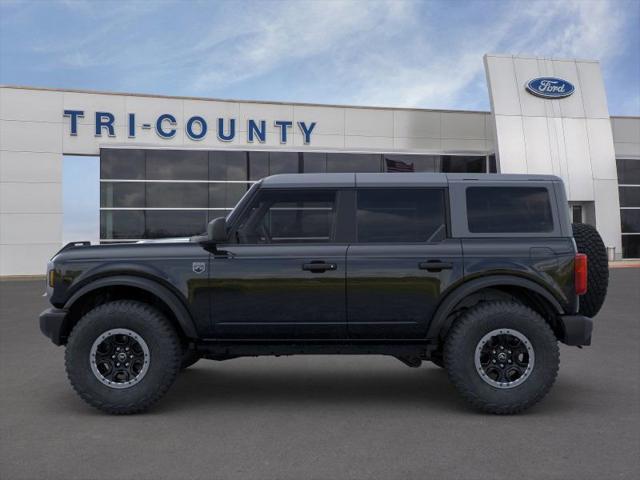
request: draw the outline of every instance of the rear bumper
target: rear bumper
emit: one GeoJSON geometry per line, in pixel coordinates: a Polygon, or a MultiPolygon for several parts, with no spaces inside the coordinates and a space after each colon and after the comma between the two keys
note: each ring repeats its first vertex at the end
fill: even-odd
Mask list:
{"type": "Polygon", "coordinates": [[[39,317],[40,329],[43,334],[47,337],[56,345],[61,345],[66,343],[68,331],[68,323],[69,321],[67,317],[68,311],[66,310],[54,308],[49,308],[41,313],[39,317]]]}
{"type": "Polygon", "coordinates": [[[591,339],[593,327],[593,321],[591,318],[580,315],[568,315],[560,317],[563,329],[563,336],[560,340],[567,345],[576,346],[591,345],[591,339]]]}

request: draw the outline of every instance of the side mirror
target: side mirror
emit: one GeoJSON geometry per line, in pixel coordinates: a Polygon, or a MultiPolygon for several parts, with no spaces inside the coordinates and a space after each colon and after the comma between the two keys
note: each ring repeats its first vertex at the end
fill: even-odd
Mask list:
{"type": "Polygon", "coordinates": [[[226,242],[227,238],[227,226],[225,217],[218,217],[209,222],[207,229],[208,241],[215,243],[222,243],[226,242]]]}

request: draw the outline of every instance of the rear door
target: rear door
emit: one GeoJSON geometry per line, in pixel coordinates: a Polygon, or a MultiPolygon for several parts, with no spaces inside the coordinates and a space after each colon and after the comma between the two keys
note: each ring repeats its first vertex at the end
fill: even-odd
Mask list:
{"type": "Polygon", "coordinates": [[[461,242],[448,236],[446,187],[422,188],[401,188],[373,187],[357,189],[355,216],[356,242],[350,245],[347,254],[347,314],[349,335],[354,338],[422,338],[426,334],[428,323],[444,291],[463,277],[463,264],[461,242]]]}

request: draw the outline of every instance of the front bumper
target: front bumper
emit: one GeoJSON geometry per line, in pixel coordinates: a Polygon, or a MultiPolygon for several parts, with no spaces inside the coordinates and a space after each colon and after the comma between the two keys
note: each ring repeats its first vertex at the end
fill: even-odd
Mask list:
{"type": "Polygon", "coordinates": [[[44,335],[50,339],[56,345],[61,345],[66,343],[69,327],[68,311],[66,310],[54,308],[49,308],[41,313],[39,317],[40,329],[44,335]]]}
{"type": "Polygon", "coordinates": [[[591,345],[591,339],[593,327],[593,321],[591,318],[580,315],[566,315],[560,317],[563,331],[563,338],[560,340],[567,345],[576,346],[591,345]]]}

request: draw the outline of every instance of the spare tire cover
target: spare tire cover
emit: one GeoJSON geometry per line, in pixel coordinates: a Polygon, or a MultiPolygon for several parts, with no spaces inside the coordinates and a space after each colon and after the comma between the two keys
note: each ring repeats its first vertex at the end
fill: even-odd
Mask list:
{"type": "Polygon", "coordinates": [[[607,252],[603,241],[596,229],[592,226],[587,224],[572,224],[573,233],[578,252],[586,254],[588,258],[587,262],[588,268],[587,277],[587,292],[580,297],[580,304],[579,313],[589,317],[594,317],[600,310],[605,300],[608,287],[609,274],[607,252]]]}

